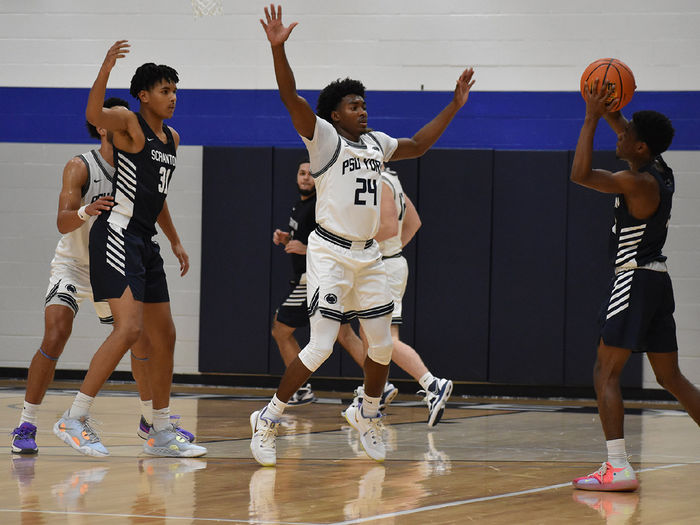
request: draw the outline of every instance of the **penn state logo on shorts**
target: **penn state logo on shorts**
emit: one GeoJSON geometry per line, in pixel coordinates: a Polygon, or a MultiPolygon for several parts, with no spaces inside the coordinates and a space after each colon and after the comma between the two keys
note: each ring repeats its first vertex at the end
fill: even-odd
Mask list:
{"type": "Polygon", "coordinates": [[[67,284],[65,289],[73,294],[76,294],[77,292],[77,291],[76,287],[72,284],[67,284]]]}
{"type": "Polygon", "coordinates": [[[325,295],[324,300],[329,304],[336,304],[338,299],[337,300],[337,296],[334,294],[330,293],[325,295]]]}

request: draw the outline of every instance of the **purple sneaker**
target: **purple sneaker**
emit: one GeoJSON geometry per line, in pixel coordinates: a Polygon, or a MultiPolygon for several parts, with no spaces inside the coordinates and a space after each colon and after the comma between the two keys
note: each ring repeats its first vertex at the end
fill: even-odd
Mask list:
{"type": "MultiPolygon", "coordinates": [[[[190,432],[177,425],[180,419],[180,415],[171,415],[170,420],[175,428],[176,432],[180,434],[184,437],[192,444],[195,440],[195,436],[190,432]]],[[[141,416],[139,426],[137,431],[137,435],[142,439],[147,440],[149,436],[149,433],[153,425],[148,424],[143,416],[141,416]]]]}
{"type": "Polygon", "coordinates": [[[14,429],[11,433],[12,438],[11,449],[13,453],[20,454],[35,454],[39,451],[35,440],[36,438],[37,427],[31,423],[23,422],[20,426],[14,429]]]}

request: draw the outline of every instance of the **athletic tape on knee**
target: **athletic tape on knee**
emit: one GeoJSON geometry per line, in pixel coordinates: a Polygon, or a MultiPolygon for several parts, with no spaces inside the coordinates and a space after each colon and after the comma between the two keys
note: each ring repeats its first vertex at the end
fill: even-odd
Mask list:
{"type": "Polygon", "coordinates": [[[40,348],[38,349],[42,356],[43,356],[51,361],[58,361],[58,357],[53,357],[47,354],[40,348]]]}
{"type": "Polygon", "coordinates": [[[331,354],[340,326],[340,322],[330,319],[323,318],[317,310],[310,318],[310,339],[308,344],[299,354],[299,358],[306,367],[313,372],[320,367],[331,354]]]}
{"type": "Polygon", "coordinates": [[[368,349],[368,357],[373,361],[382,365],[388,365],[391,361],[392,354],[393,350],[393,343],[388,345],[378,346],[370,346],[368,349]]]}

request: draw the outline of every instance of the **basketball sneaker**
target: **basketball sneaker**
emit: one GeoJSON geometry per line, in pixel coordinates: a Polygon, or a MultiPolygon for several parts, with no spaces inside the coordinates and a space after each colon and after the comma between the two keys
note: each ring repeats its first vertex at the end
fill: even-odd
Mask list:
{"type": "Polygon", "coordinates": [[[313,403],[316,399],[312,390],[310,383],[305,384],[307,385],[301,387],[295,392],[287,403],[290,406],[298,406],[313,403]]]}
{"type": "Polygon", "coordinates": [[[379,462],[384,461],[386,454],[382,429],[380,425],[381,413],[372,418],[365,417],[362,412],[362,404],[358,406],[351,405],[343,412],[343,416],[352,427],[359,432],[361,445],[369,457],[379,462]]]}
{"type": "Polygon", "coordinates": [[[36,442],[36,437],[37,427],[34,425],[25,421],[18,427],[13,430],[10,435],[12,436],[11,447],[12,452],[16,454],[35,454],[39,451],[36,442]]]}
{"type": "Polygon", "coordinates": [[[276,466],[276,439],[279,421],[276,421],[266,416],[267,406],[261,410],[253,412],[250,416],[250,422],[252,433],[252,437],[250,446],[254,459],[263,466],[276,466]]]}
{"type": "Polygon", "coordinates": [[[427,423],[430,428],[438,424],[444,412],[446,404],[453,390],[453,384],[451,380],[437,378],[432,382],[427,391],[420,391],[418,393],[425,392],[425,396],[424,400],[428,407],[429,415],[427,423]]]}
{"type": "Polygon", "coordinates": [[[171,423],[164,429],[156,432],[152,427],[147,439],[143,446],[144,453],[154,456],[171,457],[197,457],[205,455],[208,450],[204,447],[190,443],[186,436],[177,431],[176,427],[171,423]]]}
{"type": "MultiPolygon", "coordinates": [[[[379,410],[385,410],[390,403],[395,399],[398,393],[398,389],[391,383],[387,382],[382,393],[380,401],[379,410]]],[[[351,406],[358,406],[364,395],[364,388],[362,384],[356,388],[354,392],[354,398],[351,406]]]]}
{"type": "Polygon", "coordinates": [[[572,482],[573,486],[578,489],[596,491],[633,491],[637,489],[639,485],[634,471],[628,463],[625,467],[617,468],[613,467],[609,462],[604,462],[598,470],[586,476],[574,479],[572,482]]]}
{"type": "Polygon", "coordinates": [[[82,454],[99,457],[108,456],[109,452],[101,442],[100,438],[96,432],[91,426],[96,422],[87,416],[79,418],[70,418],[68,409],[61,418],[56,423],[53,428],[53,432],[57,437],[82,454]]]}
{"type": "MultiPolygon", "coordinates": [[[[171,415],[170,418],[171,423],[175,426],[176,431],[181,434],[192,444],[195,440],[195,436],[190,432],[179,426],[180,415],[171,415]]],[[[152,427],[152,425],[148,423],[142,415],[140,419],[139,426],[137,430],[137,435],[144,440],[148,439],[149,433],[152,427]]]]}

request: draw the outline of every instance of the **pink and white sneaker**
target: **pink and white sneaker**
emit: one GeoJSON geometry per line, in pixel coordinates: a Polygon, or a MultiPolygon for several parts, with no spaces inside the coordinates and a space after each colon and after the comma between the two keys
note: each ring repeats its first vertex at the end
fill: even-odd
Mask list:
{"type": "Polygon", "coordinates": [[[604,462],[598,470],[586,476],[577,478],[572,481],[574,488],[593,491],[633,491],[637,489],[639,484],[634,471],[629,464],[624,467],[618,468],[613,467],[609,462],[604,462]]]}

